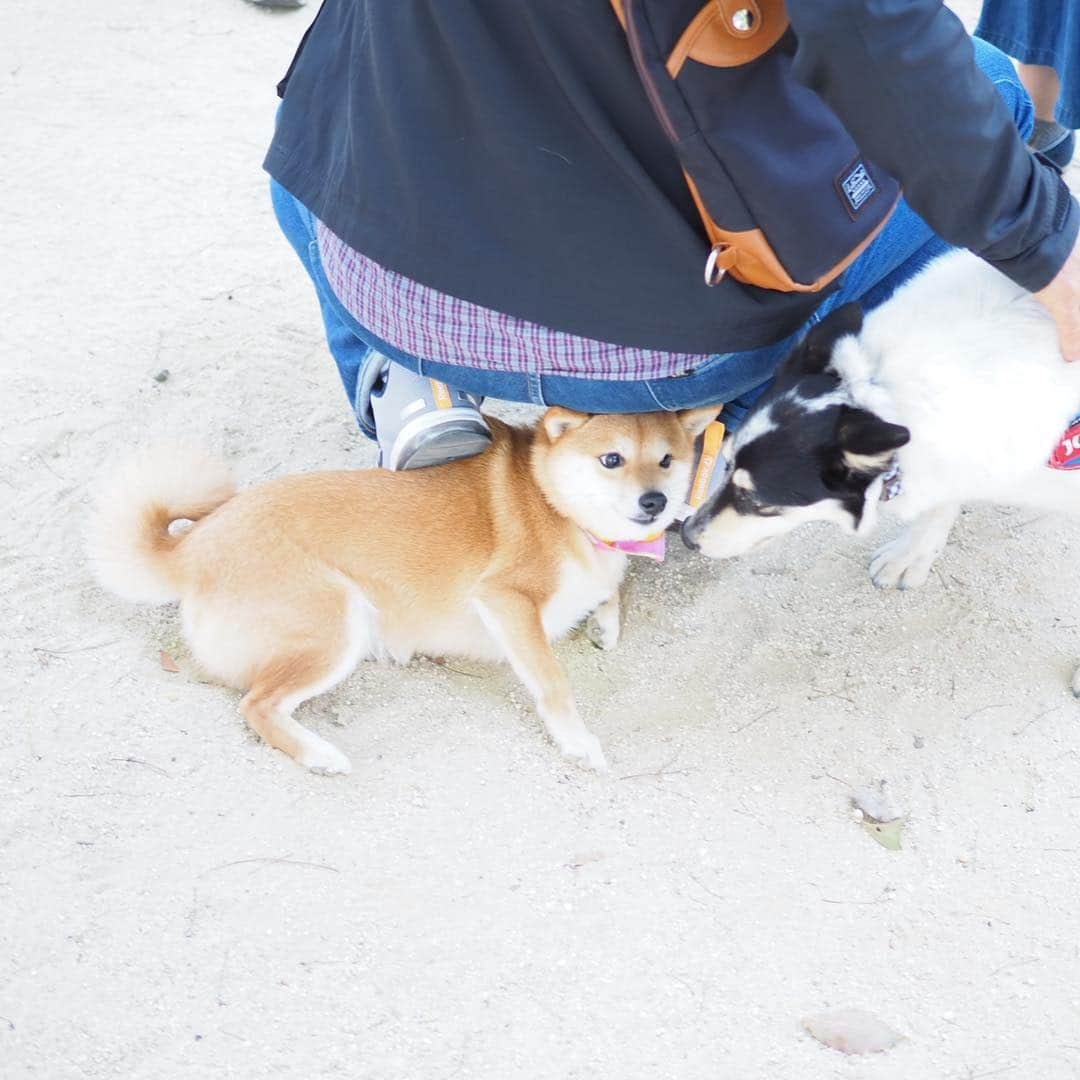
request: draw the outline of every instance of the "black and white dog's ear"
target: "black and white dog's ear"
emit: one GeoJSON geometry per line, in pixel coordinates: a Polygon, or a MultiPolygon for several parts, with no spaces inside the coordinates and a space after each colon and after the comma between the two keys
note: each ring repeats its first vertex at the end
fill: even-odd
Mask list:
{"type": "Polygon", "coordinates": [[[789,373],[796,375],[820,374],[828,368],[836,342],[842,337],[859,334],[863,323],[863,313],[860,304],[852,302],[839,307],[811,329],[791,354],[786,365],[789,373]]]}
{"type": "Polygon", "coordinates": [[[886,421],[873,412],[844,404],[839,408],[833,440],[824,454],[822,480],[830,491],[861,496],[874,478],[887,470],[895,452],[910,441],[910,432],[906,427],[886,421]]]}
{"type": "Polygon", "coordinates": [[[884,470],[895,452],[910,441],[910,432],[906,427],[886,421],[874,413],[863,409],[845,405],[841,407],[836,427],[836,444],[841,463],[849,470],[859,473],[875,473],[884,470]]]}

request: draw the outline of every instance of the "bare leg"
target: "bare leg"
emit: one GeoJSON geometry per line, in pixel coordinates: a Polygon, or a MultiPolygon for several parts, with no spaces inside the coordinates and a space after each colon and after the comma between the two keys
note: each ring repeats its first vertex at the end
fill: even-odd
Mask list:
{"type": "Polygon", "coordinates": [[[1050,66],[1021,64],[1017,65],[1020,79],[1031,96],[1038,119],[1050,122],[1055,121],[1055,112],[1060,93],[1060,81],[1056,71],[1050,66]]]}

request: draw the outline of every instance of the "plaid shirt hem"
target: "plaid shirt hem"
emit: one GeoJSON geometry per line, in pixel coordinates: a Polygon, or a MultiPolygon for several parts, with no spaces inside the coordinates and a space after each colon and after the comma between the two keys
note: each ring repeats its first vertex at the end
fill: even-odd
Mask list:
{"type": "Polygon", "coordinates": [[[708,354],[672,353],[617,345],[561,332],[444,294],[387,269],[353,249],[319,221],[317,235],[321,260],[330,286],[347,311],[365,328],[400,351],[429,361],[501,372],[575,377],[602,380],[653,380],[684,374],[708,359],[708,354]]]}

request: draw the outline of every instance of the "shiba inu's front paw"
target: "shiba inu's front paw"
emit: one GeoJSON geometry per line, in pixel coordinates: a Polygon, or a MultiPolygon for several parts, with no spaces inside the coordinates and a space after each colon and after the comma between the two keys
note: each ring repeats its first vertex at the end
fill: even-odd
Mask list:
{"type": "Polygon", "coordinates": [[[351,763],[345,755],[330,743],[316,736],[311,736],[302,754],[297,761],[312,772],[321,775],[349,775],[352,770],[351,763]]]}
{"type": "Polygon", "coordinates": [[[874,555],[870,564],[870,578],[877,588],[905,590],[917,588],[925,583],[934,562],[941,550],[939,546],[922,543],[921,538],[906,530],[897,538],[881,547],[874,555]]]}
{"type": "Polygon", "coordinates": [[[609,651],[617,646],[620,636],[620,604],[619,593],[615,594],[599,605],[586,621],[585,632],[587,637],[596,647],[609,651]]]}
{"type": "Polygon", "coordinates": [[[584,768],[604,774],[610,770],[599,740],[589,731],[582,729],[582,731],[560,735],[552,735],[563,757],[584,768]]]}
{"type": "Polygon", "coordinates": [[[595,613],[588,618],[585,627],[585,633],[589,641],[598,648],[608,651],[615,649],[619,641],[620,631],[618,619],[601,618],[599,613],[595,613]]]}

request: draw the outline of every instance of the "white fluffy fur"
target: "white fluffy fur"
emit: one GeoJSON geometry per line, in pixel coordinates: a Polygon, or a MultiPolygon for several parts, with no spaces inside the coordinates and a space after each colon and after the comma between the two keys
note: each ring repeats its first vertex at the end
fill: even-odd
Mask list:
{"type": "MultiPolygon", "coordinates": [[[[1049,511],[1080,512],[1080,476],[1047,467],[1048,458],[1080,406],[1080,365],[1062,361],[1055,323],[1037,300],[971,253],[958,251],[939,259],[866,317],[861,333],[838,339],[829,365],[842,377],[838,391],[804,402],[797,387],[788,394],[807,408],[841,404],[855,405],[910,430],[910,441],[897,452],[903,492],[886,505],[912,528],[875,557],[872,572],[875,583],[906,588],[921,583],[943,545],[960,504],[981,502],[1030,506],[1049,511]]],[[[825,499],[807,506],[781,507],[778,516],[762,517],[725,510],[709,521],[701,549],[713,558],[733,558],[808,521],[835,521],[848,531],[867,535],[877,524],[882,481],[879,476],[867,488],[863,513],[857,521],[836,499],[825,499]]],[[[775,428],[774,405],[768,404],[750,416],[725,447],[727,457],[775,428]]],[[[885,462],[866,459],[859,464],[883,468],[885,462]]]]}
{"type": "Polygon", "coordinates": [[[178,599],[178,593],[147,541],[143,523],[149,514],[162,513],[166,519],[200,518],[235,495],[236,485],[228,465],[196,448],[175,445],[155,447],[111,471],[95,494],[95,506],[87,531],[87,553],[94,574],[105,588],[132,602],[161,604],[178,599]]]}
{"type": "Polygon", "coordinates": [[[1080,507],[1080,477],[1046,468],[1048,457],[1080,405],[1080,364],[1065,364],[1061,358],[1055,325],[1043,306],[1028,293],[970,253],[958,251],[939,260],[866,317],[861,335],[839,340],[832,361],[852,402],[910,429],[912,439],[898,454],[903,476],[903,494],[888,505],[906,521],[949,504],[985,502],[1077,511],[1080,507]]]}

